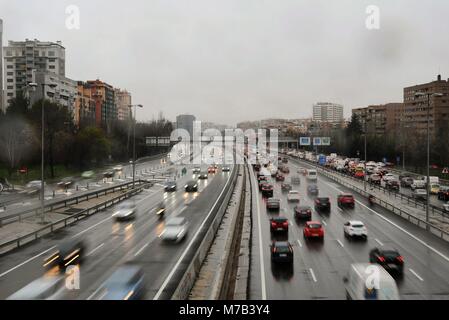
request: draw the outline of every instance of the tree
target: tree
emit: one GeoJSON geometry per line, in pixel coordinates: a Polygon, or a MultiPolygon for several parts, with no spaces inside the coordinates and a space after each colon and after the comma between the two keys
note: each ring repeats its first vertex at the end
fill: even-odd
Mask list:
{"type": "Polygon", "coordinates": [[[76,136],[73,152],[75,158],[77,162],[80,169],[86,167],[90,167],[91,164],[94,163],[98,165],[102,163],[104,159],[106,159],[110,153],[111,147],[111,143],[106,137],[102,129],[95,127],[92,126],[81,129],[76,136]]]}
{"type": "Polygon", "coordinates": [[[12,98],[8,107],[6,111],[6,116],[11,115],[26,115],[29,111],[29,103],[30,105],[29,99],[24,96],[22,91],[17,91],[16,96],[17,97],[12,98]]]}
{"type": "Polygon", "coordinates": [[[352,114],[351,120],[348,126],[345,131],[346,141],[346,147],[345,154],[349,156],[356,156],[358,150],[360,153],[363,149],[363,145],[361,137],[363,133],[363,129],[361,124],[356,114],[352,114]]]}

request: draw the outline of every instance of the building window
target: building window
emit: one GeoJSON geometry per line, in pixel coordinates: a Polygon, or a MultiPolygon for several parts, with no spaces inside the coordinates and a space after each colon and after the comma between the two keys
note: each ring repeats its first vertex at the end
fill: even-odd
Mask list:
{"type": "Polygon", "coordinates": [[[9,90],[11,90],[15,87],[11,86],[7,86],[8,91],[9,90]]]}
{"type": "Polygon", "coordinates": [[[49,69],[55,69],[55,66],[53,65],[49,65],[49,69]]]}
{"type": "Polygon", "coordinates": [[[7,69],[13,69],[13,65],[7,65],[7,69]]]}
{"type": "Polygon", "coordinates": [[[48,56],[53,57],[55,56],[55,52],[53,51],[49,51],[48,54],[48,56]]]}
{"type": "Polygon", "coordinates": [[[14,81],[12,80],[14,79],[10,78],[6,80],[8,81],[7,82],[11,83],[14,81]]]}

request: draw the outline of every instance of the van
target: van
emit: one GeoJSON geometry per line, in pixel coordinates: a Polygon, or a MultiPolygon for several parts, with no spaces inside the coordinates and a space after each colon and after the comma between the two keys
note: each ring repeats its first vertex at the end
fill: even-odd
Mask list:
{"type": "Polygon", "coordinates": [[[308,169],[307,172],[307,179],[309,180],[313,180],[313,181],[317,180],[317,171],[313,169],[308,169]]]}
{"type": "Polygon", "coordinates": [[[395,280],[383,267],[378,264],[362,263],[358,263],[356,264],[351,264],[347,276],[343,278],[345,285],[346,296],[347,300],[400,300],[399,292],[395,280]]]}

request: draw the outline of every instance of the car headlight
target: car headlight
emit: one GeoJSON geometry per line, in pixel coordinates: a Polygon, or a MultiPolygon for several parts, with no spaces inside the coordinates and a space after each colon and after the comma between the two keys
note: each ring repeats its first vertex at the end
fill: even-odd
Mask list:
{"type": "Polygon", "coordinates": [[[196,185],[195,183],[194,188],[197,188],[197,184],[196,185]]]}
{"type": "Polygon", "coordinates": [[[184,187],[185,188],[189,187],[188,186],[187,183],[184,187]]]}

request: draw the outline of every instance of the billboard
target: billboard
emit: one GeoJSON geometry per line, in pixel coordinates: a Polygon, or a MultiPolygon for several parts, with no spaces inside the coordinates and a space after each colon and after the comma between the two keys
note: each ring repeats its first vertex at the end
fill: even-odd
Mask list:
{"type": "Polygon", "coordinates": [[[330,146],[330,137],[321,137],[321,145],[324,146],[330,146]]]}
{"type": "Polygon", "coordinates": [[[154,146],[167,147],[171,145],[170,137],[169,136],[165,136],[163,137],[146,137],[146,145],[149,146],[154,146]]]}
{"type": "Polygon", "coordinates": [[[321,146],[322,144],[321,137],[314,137],[313,140],[313,145],[316,146],[321,146]]]}
{"type": "Polygon", "coordinates": [[[310,146],[311,142],[311,141],[310,137],[300,137],[299,140],[301,146],[310,146]]]}

